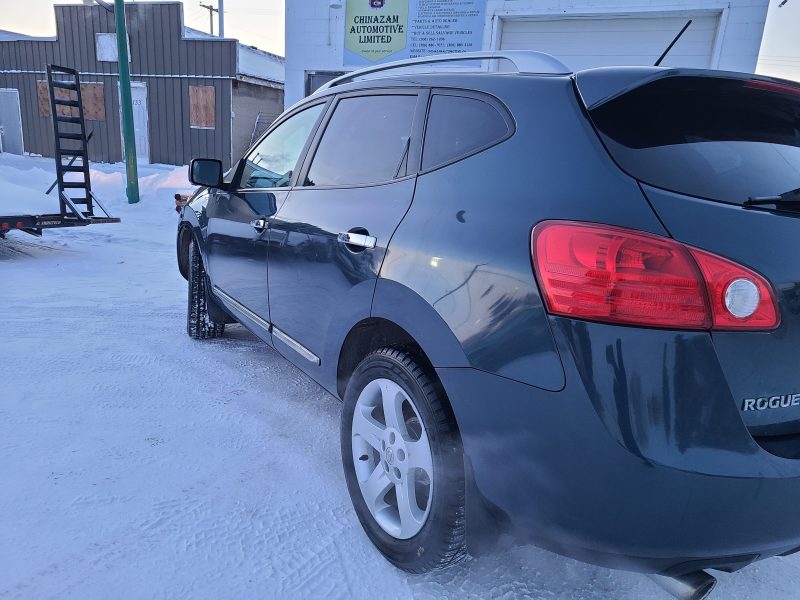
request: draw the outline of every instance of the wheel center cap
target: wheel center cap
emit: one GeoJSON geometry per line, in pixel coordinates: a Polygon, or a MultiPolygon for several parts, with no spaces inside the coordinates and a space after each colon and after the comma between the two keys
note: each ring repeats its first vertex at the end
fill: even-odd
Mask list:
{"type": "Polygon", "coordinates": [[[394,453],[392,448],[386,448],[385,453],[385,458],[387,463],[389,464],[393,464],[394,457],[394,453]]]}

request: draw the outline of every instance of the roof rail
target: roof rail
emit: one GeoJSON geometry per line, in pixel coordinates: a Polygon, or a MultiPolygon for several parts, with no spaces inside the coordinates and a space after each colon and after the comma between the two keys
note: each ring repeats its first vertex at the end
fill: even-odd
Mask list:
{"type": "Polygon", "coordinates": [[[419,65],[461,61],[480,60],[506,60],[512,63],[520,74],[541,74],[564,75],[574,72],[556,58],[549,54],[536,51],[518,50],[520,51],[488,51],[441,54],[417,58],[401,60],[368,67],[351,72],[332,80],[318,89],[323,90],[341,85],[358,77],[373,73],[419,65]]]}

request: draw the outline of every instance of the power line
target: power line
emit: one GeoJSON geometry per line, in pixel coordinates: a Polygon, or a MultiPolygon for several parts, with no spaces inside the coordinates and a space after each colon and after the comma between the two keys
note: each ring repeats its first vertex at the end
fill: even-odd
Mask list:
{"type": "Polygon", "coordinates": [[[201,2],[200,7],[209,11],[210,35],[214,36],[214,18],[213,14],[216,12],[219,12],[217,8],[210,4],[206,5],[201,2]]]}
{"type": "Polygon", "coordinates": [[[791,66],[800,66],[800,60],[790,61],[778,61],[770,59],[760,58],[759,62],[772,64],[776,65],[791,66]]]}
{"type": "Polygon", "coordinates": [[[237,14],[244,14],[267,15],[271,15],[284,14],[278,9],[237,9],[237,14]]]}

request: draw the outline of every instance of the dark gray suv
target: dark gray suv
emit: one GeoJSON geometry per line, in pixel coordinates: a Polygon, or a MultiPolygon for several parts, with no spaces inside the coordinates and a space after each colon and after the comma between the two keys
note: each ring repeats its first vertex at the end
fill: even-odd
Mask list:
{"type": "Polygon", "coordinates": [[[519,52],[436,57],[374,67],[345,76],[288,110],[233,169],[223,175],[219,161],[195,160],[190,168],[193,182],[202,186],[182,212],[177,243],[180,272],[189,280],[188,333],[197,339],[220,336],[226,323],[240,322],[344,402],[341,431],[344,472],[356,512],[369,538],[392,563],[413,573],[450,565],[466,554],[486,551],[502,536],[598,564],[659,574],[673,593],[700,598],[714,583],[706,568],[733,571],[765,557],[795,552],[800,546],[800,306],[800,262],[796,261],[800,206],[800,85],[749,74],[653,67],[605,68],[573,73],[550,55],[519,52]]]}

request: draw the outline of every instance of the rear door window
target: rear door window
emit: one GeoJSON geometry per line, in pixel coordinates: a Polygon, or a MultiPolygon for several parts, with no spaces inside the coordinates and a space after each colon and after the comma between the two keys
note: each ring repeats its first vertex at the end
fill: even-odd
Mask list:
{"type": "Polygon", "coordinates": [[[306,186],[339,186],[375,184],[390,181],[406,174],[405,167],[410,147],[412,127],[418,95],[370,95],[358,97],[345,97],[339,101],[325,129],[309,168],[305,183],[306,186]]]}
{"type": "Polygon", "coordinates": [[[497,108],[488,102],[472,96],[441,94],[433,94],[431,100],[423,150],[422,169],[426,170],[448,163],[475,153],[492,145],[505,138],[510,133],[510,124],[497,108]]]}
{"type": "Polygon", "coordinates": [[[670,76],[645,85],[605,103],[589,112],[611,155],[626,172],[643,182],[675,192],[731,203],[741,204],[750,198],[781,196],[785,198],[800,196],[800,86],[771,80],[689,76],[670,76]]]}

